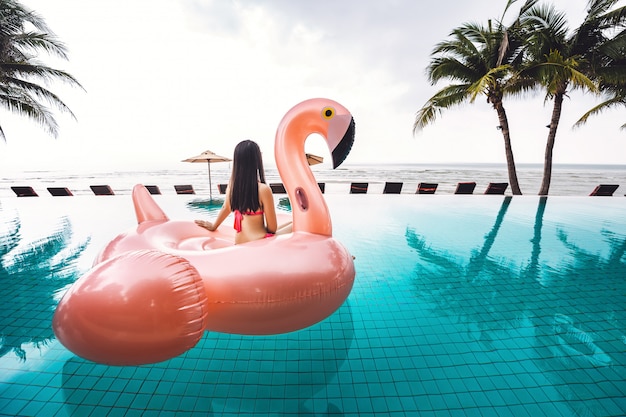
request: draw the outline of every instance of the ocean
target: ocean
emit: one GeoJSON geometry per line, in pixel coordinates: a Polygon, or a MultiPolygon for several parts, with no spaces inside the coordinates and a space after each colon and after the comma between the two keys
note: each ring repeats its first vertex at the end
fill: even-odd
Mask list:
{"type": "MultiPolygon", "coordinates": [[[[381,194],[386,181],[403,182],[402,194],[414,194],[419,182],[438,183],[436,194],[453,194],[458,182],[473,181],[477,183],[474,194],[482,194],[489,182],[508,182],[506,164],[347,164],[335,170],[325,163],[311,167],[318,182],[326,183],[326,193],[338,194],[349,193],[351,182],[369,182],[368,194],[381,194]]],[[[60,170],[48,171],[0,172],[0,198],[16,197],[10,186],[31,186],[41,196],[49,196],[46,187],[67,187],[76,195],[93,195],[89,185],[109,185],[117,195],[128,195],[135,184],[157,185],[163,194],[175,194],[174,184],[191,184],[199,196],[209,196],[208,170],[205,164],[181,164],[180,169],[146,170],[129,170],[109,172],[99,171],[84,171],[76,172],[60,170]]],[[[587,196],[598,184],[620,184],[614,196],[623,196],[626,192],[626,165],[555,164],[553,168],[550,196],[587,196]]],[[[517,171],[522,193],[526,195],[536,195],[540,187],[543,169],[541,164],[518,164],[517,171]]],[[[226,163],[211,164],[212,194],[217,195],[217,184],[227,182],[230,174],[230,164],[226,163]]],[[[266,166],[266,182],[282,182],[275,167],[266,166]]],[[[509,186],[506,195],[512,194],[509,186]]]]}

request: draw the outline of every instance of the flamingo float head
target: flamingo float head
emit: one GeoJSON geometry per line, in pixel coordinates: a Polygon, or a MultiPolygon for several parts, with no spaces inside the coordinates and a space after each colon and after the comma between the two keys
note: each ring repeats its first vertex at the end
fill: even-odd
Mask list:
{"type": "Polygon", "coordinates": [[[321,192],[307,162],[304,147],[307,138],[313,134],[320,134],[326,141],[333,160],[333,168],[337,168],[345,160],[353,145],[355,134],[355,123],[351,114],[344,106],[333,100],[324,98],[314,98],[299,103],[286,113],[277,129],[275,145],[275,159],[279,173],[292,203],[293,213],[293,232],[302,231],[323,235],[332,236],[332,227],[329,212],[321,192]]]}

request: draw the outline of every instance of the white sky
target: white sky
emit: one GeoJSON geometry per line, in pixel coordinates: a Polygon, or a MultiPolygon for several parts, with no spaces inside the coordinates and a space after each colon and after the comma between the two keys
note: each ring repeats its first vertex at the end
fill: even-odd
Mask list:
{"type": "MultiPolygon", "coordinates": [[[[260,144],[268,165],[272,165],[274,134],[279,121],[289,108],[307,98],[323,96],[339,101],[354,113],[358,134],[348,163],[377,162],[453,163],[482,162],[504,162],[503,143],[495,112],[483,99],[446,112],[434,124],[415,137],[411,131],[416,111],[443,85],[431,86],[424,75],[432,48],[454,28],[467,21],[483,22],[500,16],[506,0],[441,0],[434,2],[407,0],[324,0],[310,1],[270,0],[110,0],[97,2],[81,0],[23,0],[23,4],[41,14],[70,51],[69,62],[42,57],[45,62],[69,72],[81,82],[86,92],[59,84],[50,86],[74,112],[78,120],[59,114],[60,132],[58,140],[46,135],[38,125],[1,111],[0,118],[8,142],[0,144],[0,170],[141,169],[184,168],[181,160],[207,149],[229,157],[238,141],[251,138],[260,144]]],[[[581,129],[571,130],[572,123],[599,100],[575,92],[565,102],[553,160],[557,163],[626,163],[626,132],[618,130],[626,121],[624,107],[598,116],[581,129]]],[[[551,106],[539,92],[535,97],[504,102],[510,121],[515,156],[518,163],[542,163],[551,106]]],[[[552,0],[557,7],[568,12],[571,27],[580,22],[587,0],[552,0]]],[[[307,141],[308,150],[330,158],[319,137],[307,141]]]]}

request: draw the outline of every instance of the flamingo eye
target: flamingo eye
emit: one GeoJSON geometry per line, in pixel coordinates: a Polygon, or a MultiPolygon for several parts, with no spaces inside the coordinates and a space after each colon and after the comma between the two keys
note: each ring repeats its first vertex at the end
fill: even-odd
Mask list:
{"type": "Polygon", "coordinates": [[[322,111],[322,117],[327,120],[329,120],[333,118],[335,114],[335,109],[332,107],[325,107],[322,111]]]}

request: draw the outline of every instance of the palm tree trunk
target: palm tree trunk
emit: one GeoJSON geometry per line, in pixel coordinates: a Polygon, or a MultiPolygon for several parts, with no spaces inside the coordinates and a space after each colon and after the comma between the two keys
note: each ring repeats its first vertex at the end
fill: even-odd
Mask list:
{"type": "Polygon", "coordinates": [[[552,168],[553,150],[555,142],[556,134],[561,115],[564,93],[557,93],[554,97],[554,105],[551,120],[549,127],[550,129],[546,145],[544,160],[544,166],[542,182],[538,195],[548,195],[551,181],[552,168]]]}
{"type": "Polygon", "coordinates": [[[505,150],[509,180],[513,196],[514,195],[522,195],[517,176],[511,143],[510,134],[506,112],[501,101],[499,101],[492,104],[497,112],[505,146],[505,150]]]}

